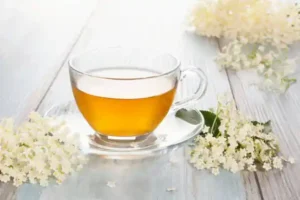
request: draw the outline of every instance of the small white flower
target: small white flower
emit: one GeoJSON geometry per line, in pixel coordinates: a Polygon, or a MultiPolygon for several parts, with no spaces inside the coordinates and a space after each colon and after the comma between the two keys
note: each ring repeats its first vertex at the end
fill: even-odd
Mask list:
{"type": "Polygon", "coordinates": [[[264,162],[263,167],[266,171],[268,171],[272,168],[271,167],[270,163],[265,163],[264,162]]]}
{"type": "Polygon", "coordinates": [[[194,165],[196,169],[201,170],[205,168],[203,160],[199,159],[198,161],[196,157],[194,157],[193,157],[190,161],[192,163],[196,163],[194,165]],[[193,159],[193,158],[194,158],[194,162],[193,159]]]}
{"type": "MultiPolygon", "coordinates": [[[[229,144],[232,148],[236,148],[238,145],[236,138],[232,136],[231,136],[228,138],[228,142],[229,144]]],[[[234,134],[234,133],[233,131],[231,135],[235,135],[234,134]]]]}
{"type": "Polygon", "coordinates": [[[289,157],[288,159],[288,163],[289,161],[292,165],[293,164],[295,163],[295,159],[293,157],[289,157]]]}
{"type": "Polygon", "coordinates": [[[116,186],[116,182],[114,181],[108,181],[106,185],[111,188],[115,188],[116,186]]]}
{"type": "Polygon", "coordinates": [[[203,129],[203,133],[208,133],[210,128],[211,127],[209,127],[205,125],[203,129]]]}
{"type": "Polygon", "coordinates": [[[213,168],[212,170],[212,174],[217,175],[219,174],[219,168],[213,168]]]}
{"type": "Polygon", "coordinates": [[[220,164],[224,164],[226,162],[226,158],[225,157],[221,155],[221,156],[218,157],[217,160],[220,164]]]}
{"type": "Polygon", "coordinates": [[[214,138],[212,133],[208,133],[205,137],[206,141],[209,143],[214,141],[216,139],[214,138]]]}
{"type": "Polygon", "coordinates": [[[221,133],[225,133],[226,129],[226,127],[225,123],[222,123],[222,121],[220,127],[219,125],[219,130],[221,133]]]}
{"type": "Polygon", "coordinates": [[[251,171],[256,171],[256,165],[250,165],[249,167],[248,165],[248,170],[251,171]]]}
{"type": "Polygon", "coordinates": [[[40,185],[46,187],[44,186],[48,186],[49,183],[48,182],[47,178],[43,178],[45,179],[40,179],[40,185]]]}
{"type": "Polygon", "coordinates": [[[1,181],[5,183],[9,181],[10,181],[10,176],[6,175],[1,175],[0,177],[0,181],[1,181]]]}

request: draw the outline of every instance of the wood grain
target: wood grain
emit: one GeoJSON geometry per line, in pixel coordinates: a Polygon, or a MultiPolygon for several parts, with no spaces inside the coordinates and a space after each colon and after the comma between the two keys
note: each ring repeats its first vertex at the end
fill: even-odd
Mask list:
{"type": "Polygon", "coordinates": [[[21,119],[29,111],[35,108],[42,98],[65,59],[74,43],[80,34],[83,27],[95,6],[96,0],[88,0],[84,2],[77,0],[48,1],[44,0],[40,1],[29,0],[25,1],[19,0],[1,0],[0,3],[0,66],[0,117],[9,116],[13,116],[21,119]]]}
{"type": "MultiPolygon", "coordinates": [[[[91,14],[97,2],[93,0],[88,0],[84,2],[77,0],[65,0],[39,1],[29,0],[25,1],[19,0],[1,0],[0,3],[0,89],[0,117],[9,116],[15,117],[18,121],[22,120],[27,113],[37,107],[52,82],[74,43],[80,34],[82,28],[91,14]]],[[[6,200],[15,199],[15,188],[9,184],[4,184],[0,183],[0,199],[6,200]]]]}
{"type": "MultiPolygon", "coordinates": [[[[260,199],[254,177],[223,172],[217,178],[207,172],[195,170],[186,160],[184,149],[180,149],[172,155],[168,155],[159,158],[141,161],[115,161],[93,158],[84,170],[61,185],[44,188],[32,185],[26,185],[18,189],[18,199],[55,199],[59,200],[66,199],[120,199],[169,199],[191,200],[202,199],[260,199]],[[117,181],[117,187],[113,189],[106,186],[106,181],[117,181]],[[165,191],[167,187],[176,187],[177,191],[169,193],[165,191]],[[168,161],[172,157],[177,158],[177,163],[173,164],[168,161]],[[253,188],[249,192],[245,192],[245,187],[253,188]],[[249,182],[253,184],[248,186],[249,182]]],[[[219,72],[213,61],[214,57],[219,50],[216,41],[195,36],[184,32],[184,15],[190,2],[175,0],[160,0],[144,1],[130,0],[126,1],[116,0],[106,1],[100,0],[96,11],[73,50],[71,55],[93,48],[119,45],[128,47],[157,48],[172,53],[182,61],[182,67],[189,65],[194,65],[204,70],[208,76],[209,84],[205,97],[198,103],[197,108],[207,108],[216,106],[216,98],[217,94],[231,91],[225,72],[219,72]]],[[[65,64],[37,110],[44,112],[54,105],[73,99],[68,76],[68,66],[65,64]]],[[[183,93],[191,93],[195,84],[193,80],[185,83],[183,93]]]]}
{"type": "MultiPolygon", "coordinates": [[[[282,200],[289,199],[293,200],[300,199],[300,186],[299,188],[300,178],[299,174],[300,166],[299,162],[300,158],[300,141],[299,137],[300,123],[300,87],[299,83],[294,84],[285,94],[280,95],[268,92],[262,92],[257,87],[250,84],[255,80],[255,76],[245,72],[240,72],[236,73],[229,70],[230,83],[239,109],[253,118],[253,119],[263,121],[272,120],[272,125],[274,133],[278,136],[282,153],[283,155],[292,156],[299,161],[293,165],[287,165],[282,172],[275,170],[265,173],[261,172],[257,173],[257,177],[262,195],[264,200],[271,200],[275,199],[282,200]]],[[[296,44],[290,54],[295,55],[300,46],[296,44]]],[[[299,79],[299,68],[295,76],[299,79]]]]}
{"type": "MultiPolygon", "coordinates": [[[[175,0],[159,0],[146,1],[130,0],[126,1],[116,0],[107,1],[100,0],[94,16],[85,27],[86,22],[95,7],[96,1],[65,0],[61,1],[36,1],[0,0],[0,7],[0,94],[0,117],[10,115],[15,116],[21,119],[31,110],[37,108],[41,113],[55,105],[73,99],[69,84],[68,69],[65,62],[69,57],[70,49],[72,49],[71,55],[93,48],[119,45],[129,47],[155,48],[172,53],[182,61],[182,67],[193,65],[204,70],[208,76],[209,84],[206,95],[196,107],[205,109],[216,106],[216,94],[232,91],[239,109],[255,119],[264,121],[268,119],[272,120],[275,133],[278,134],[283,154],[293,156],[300,161],[298,132],[300,127],[300,91],[299,84],[294,85],[287,93],[283,95],[261,92],[255,87],[249,84],[254,78],[247,73],[219,72],[213,60],[219,50],[216,41],[195,36],[184,32],[184,16],[190,2],[175,0]],[[229,83],[227,77],[229,73],[229,83]]],[[[71,177],[62,186],[52,185],[46,188],[28,184],[18,189],[17,196],[10,184],[0,184],[0,199],[71,199],[185,199],[189,200],[204,199],[285,199],[300,199],[299,178],[299,164],[289,165],[281,172],[277,171],[256,174],[250,173],[234,174],[222,172],[220,176],[215,177],[205,171],[198,171],[188,164],[184,149],[180,149],[171,155],[138,161],[123,161],[105,160],[91,156],[91,161],[82,172],[71,177]],[[117,187],[113,189],[106,186],[106,181],[117,181],[117,187]],[[174,187],[178,189],[174,192],[166,192],[167,187],[174,187]],[[173,157],[178,161],[174,164],[168,161],[173,157]]],[[[191,80],[184,83],[183,94],[192,93],[196,82],[191,80]]],[[[296,54],[300,46],[295,46],[292,54],[296,54]]],[[[295,76],[299,78],[299,70],[295,76]]]]}

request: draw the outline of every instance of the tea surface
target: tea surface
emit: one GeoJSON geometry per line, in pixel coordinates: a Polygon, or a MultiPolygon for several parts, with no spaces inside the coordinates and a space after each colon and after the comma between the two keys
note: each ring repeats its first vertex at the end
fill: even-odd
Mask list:
{"type": "MultiPolygon", "coordinates": [[[[172,104],[176,91],[176,87],[172,81],[164,77],[139,80],[120,80],[102,79],[85,76],[79,79],[76,86],[73,86],[73,92],[78,106],[81,112],[88,122],[95,130],[101,134],[112,136],[136,136],[143,135],[150,132],[155,129],[167,114],[172,104]]],[[[146,76],[150,76],[155,75],[151,72],[145,71],[139,71],[129,70],[128,74],[135,75],[138,73],[142,73],[146,76]]],[[[98,76],[101,75],[117,74],[116,70],[109,70],[109,72],[102,71],[103,73],[96,72],[98,76]]]]}

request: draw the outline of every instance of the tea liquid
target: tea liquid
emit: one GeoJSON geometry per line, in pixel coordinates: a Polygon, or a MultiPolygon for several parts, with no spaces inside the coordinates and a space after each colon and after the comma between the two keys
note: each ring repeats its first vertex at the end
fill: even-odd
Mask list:
{"type": "MultiPolygon", "coordinates": [[[[73,85],[73,92],[78,106],[81,112],[92,128],[101,134],[112,136],[136,136],[143,135],[152,131],[156,128],[166,115],[171,107],[176,91],[176,84],[164,77],[139,80],[115,80],[94,78],[87,76],[83,76],[77,81],[77,85],[73,85]]],[[[131,70],[126,70],[129,76],[135,73],[142,73],[146,76],[154,75],[152,72],[131,70]]],[[[106,73],[113,74],[122,73],[124,76],[124,71],[109,70],[106,72],[101,70],[101,75],[108,77],[106,73]]]]}

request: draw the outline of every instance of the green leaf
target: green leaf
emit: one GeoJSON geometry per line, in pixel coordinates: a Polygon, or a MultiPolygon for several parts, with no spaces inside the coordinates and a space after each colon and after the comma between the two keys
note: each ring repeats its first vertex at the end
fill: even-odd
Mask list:
{"type": "MultiPolygon", "coordinates": [[[[217,137],[219,130],[218,129],[221,123],[220,119],[217,116],[217,115],[212,112],[208,111],[200,110],[205,120],[205,125],[211,128],[208,131],[212,133],[214,137],[217,137]]],[[[189,123],[196,125],[200,123],[201,119],[201,118],[198,113],[194,110],[188,110],[183,108],[183,109],[178,110],[175,115],[177,117],[189,123]]]]}
{"type": "Polygon", "coordinates": [[[201,118],[197,111],[193,110],[188,110],[183,108],[183,109],[178,110],[175,115],[177,117],[191,124],[196,125],[200,123],[201,122],[201,118]]]}
{"type": "Polygon", "coordinates": [[[272,131],[271,122],[269,119],[267,122],[261,122],[255,121],[251,121],[252,124],[256,126],[257,125],[263,125],[264,127],[263,133],[264,131],[264,133],[268,133],[272,131]]]}
{"type": "Polygon", "coordinates": [[[218,135],[219,131],[219,129],[218,129],[221,123],[220,119],[219,119],[215,113],[208,111],[200,110],[200,111],[202,114],[205,120],[205,125],[209,127],[210,127],[209,132],[211,132],[215,138],[218,135]]]}

